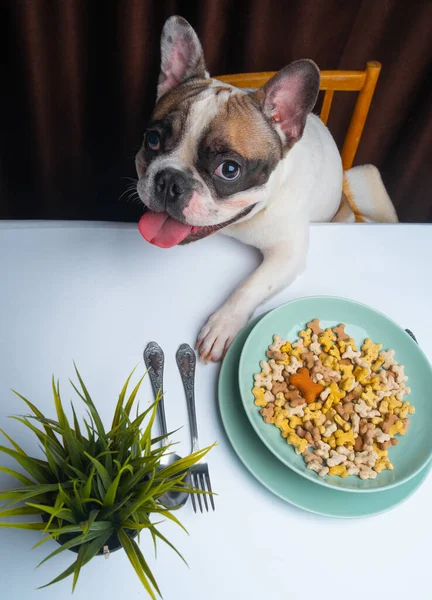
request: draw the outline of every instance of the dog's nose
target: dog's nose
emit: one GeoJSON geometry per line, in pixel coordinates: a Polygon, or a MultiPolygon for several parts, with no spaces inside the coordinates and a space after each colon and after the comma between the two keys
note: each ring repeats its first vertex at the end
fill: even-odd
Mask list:
{"type": "Polygon", "coordinates": [[[176,169],[170,168],[166,168],[158,172],[155,177],[155,190],[157,198],[165,203],[178,201],[183,199],[191,192],[191,182],[188,175],[176,169]]]}

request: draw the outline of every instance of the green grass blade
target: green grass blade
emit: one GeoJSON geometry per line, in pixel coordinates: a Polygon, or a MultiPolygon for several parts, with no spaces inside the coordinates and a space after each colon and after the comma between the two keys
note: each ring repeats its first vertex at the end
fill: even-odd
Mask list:
{"type": "Polygon", "coordinates": [[[187,534],[189,535],[189,533],[182,523],[169,511],[165,509],[154,509],[154,508],[150,511],[153,512],[158,513],[162,515],[176,524],[187,534]]]}
{"type": "Polygon", "coordinates": [[[136,397],[138,392],[145,377],[145,375],[143,375],[136,385],[135,387],[131,393],[127,402],[124,408],[124,410],[125,414],[129,417],[136,397]]]}
{"type": "Polygon", "coordinates": [[[14,470],[10,469],[9,468],[0,466],[0,472],[3,472],[13,477],[18,480],[25,485],[34,485],[34,482],[20,473],[14,470]]]}
{"type": "Polygon", "coordinates": [[[27,472],[30,475],[37,481],[40,483],[45,483],[50,480],[50,475],[49,470],[44,467],[42,467],[39,460],[28,456],[27,455],[23,455],[19,452],[0,445],[0,452],[7,454],[16,460],[27,472]]]}
{"type": "MultiPolygon", "coordinates": [[[[38,564],[36,568],[40,567],[43,564],[55,556],[66,550],[70,549],[77,546],[91,541],[101,536],[101,532],[91,532],[93,533],[83,534],[79,535],[68,541],[64,543],[58,548],[52,552],[47,556],[38,564]]],[[[110,536],[114,530],[112,529],[108,530],[110,536]]]]}
{"type": "Polygon", "coordinates": [[[117,491],[122,475],[126,471],[130,471],[133,475],[133,468],[129,465],[124,465],[120,470],[116,477],[112,483],[109,487],[105,496],[103,503],[105,507],[112,506],[115,502],[117,491]]]}
{"type": "MultiPolygon", "coordinates": [[[[23,400],[33,413],[41,422],[45,422],[46,418],[44,415],[36,406],[23,396],[14,390],[12,390],[13,393],[22,400],[23,400]]],[[[60,446],[60,443],[55,434],[51,429],[48,423],[44,424],[44,428],[48,436],[56,443],[60,446]]]]}
{"type": "Polygon", "coordinates": [[[153,600],[156,600],[156,597],[148,581],[145,573],[137,556],[133,545],[131,542],[131,538],[123,531],[119,529],[118,534],[119,540],[126,553],[127,556],[140,580],[147,592],[153,600]]]}
{"type": "Polygon", "coordinates": [[[98,412],[91,398],[85,385],[74,362],[75,371],[82,389],[84,396],[84,400],[88,407],[90,411],[100,438],[105,439],[105,430],[102,421],[98,412]]]}
{"type": "Polygon", "coordinates": [[[136,555],[145,574],[159,595],[161,596],[161,593],[159,589],[156,581],[138,545],[135,540],[131,537],[129,537],[130,541],[132,545],[136,555]]]}
{"type": "Polygon", "coordinates": [[[84,536],[85,535],[90,531],[91,527],[95,521],[100,511],[95,509],[92,509],[89,514],[89,518],[85,521],[79,524],[82,528],[84,536]]]}
{"type": "Polygon", "coordinates": [[[188,456],[177,461],[171,465],[163,469],[158,472],[158,478],[167,478],[179,474],[179,473],[188,469],[203,458],[215,445],[215,444],[198,451],[188,456]]]}
{"type": "Polygon", "coordinates": [[[187,562],[182,555],[168,539],[163,536],[155,527],[154,529],[154,534],[172,549],[181,559],[189,568],[189,566],[187,562]]]}
{"type": "Polygon", "coordinates": [[[63,509],[57,509],[50,506],[31,503],[27,503],[28,506],[38,509],[54,517],[67,521],[72,524],[75,523],[75,519],[71,510],[62,508],[63,509]]]}
{"type": "Polygon", "coordinates": [[[73,403],[71,401],[71,407],[73,415],[74,427],[74,432],[77,439],[80,443],[83,443],[84,439],[82,435],[78,419],[75,410],[73,403]]]}
{"type": "Polygon", "coordinates": [[[98,474],[101,482],[103,486],[105,494],[109,488],[112,482],[112,481],[106,468],[102,464],[102,463],[92,456],[86,452],[84,452],[85,456],[92,462],[95,467],[98,474]]]}
{"type": "MultiPolygon", "coordinates": [[[[90,543],[86,544],[87,548],[85,556],[83,560],[83,566],[89,562],[96,554],[109,538],[112,532],[105,532],[90,543]]],[[[47,584],[38,588],[38,589],[42,589],[46,587],[50,586],[64,579],[73,574],[75,570],[75,566],[77,561],[76,561],[71,565],[57,577],[47,584]]]]}
{"type": "Polygon", "coordinates": [[[6,438],[15,449],[18,452],[25,456],[27,456],[27,453],[2,429],[0,429],[0,433],[6,438]]]}
{"type": "Polygon", "coordinates": [[[14,516],[21,516],[41,514],[43,511],[39,509],[35,508],[31,506],[23,506],[25,507],[20,507],[12,509],[4,510],[0,510],[0,518],[6,518],[14,516]]]}
{"type": "Polygon", "coordinates": [[[0,527],[9,528],[23,529],[34,530],[44,530],[45,528],[45,523],[41,522],[34,522],[16,523],[0,522],[0,527]]]}
{"type": "Polygon", "coordinates": [[[90,474],[84,486],[82,491],[83,499],[85,499],[89,498],[91,494],[93,478],[96,470],[94,466],[91,469],[90,474]]]}
{"type": "Polygon", "coordinates": [[[119,424],[125,398],[127,388],[135,370],[136,370],[137,366],[135,366],[131,373],[127,378],[125,383],[120,393],[115,410],[111,428],[113,430],[118,427],[119,424]]]}

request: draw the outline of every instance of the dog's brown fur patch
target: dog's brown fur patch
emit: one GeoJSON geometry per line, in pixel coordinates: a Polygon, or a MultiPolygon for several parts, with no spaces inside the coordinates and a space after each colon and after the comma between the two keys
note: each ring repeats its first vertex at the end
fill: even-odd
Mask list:
{"type": "Polygon", "coordinates": [[[277,135],[272,129],[250,95],[234,94],[228,98],[224,109],[220,110],[208,128],[208,136],[206,142],[208,146],[214,148],[226,146],[246,159],[265,159],[271,162],[278,160],[282,157],[282,149],[277,135]]]}
{"type": "Polygon", "coordinates": [[[199,94],[212,85],[212,79],[192,79],[183,84],[174,88],[173,90],[162,96],[156,105],[152,115],[152,120],[161,120],[175,110],[181,110],[186,114],[190,105],[199,94]]]}

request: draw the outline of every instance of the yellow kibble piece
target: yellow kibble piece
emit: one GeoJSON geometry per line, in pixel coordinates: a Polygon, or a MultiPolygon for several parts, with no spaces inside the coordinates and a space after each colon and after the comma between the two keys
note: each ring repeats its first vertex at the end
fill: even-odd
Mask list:
{"type": "Polygon", "coordinates": [[[323,435],[326,430],[326,427],[322,426],[319,426],[319,430],[321,435],[323,435]]]}
{"type": "Polygon", "coordinates": [[[329,396],[325,402],[323,406],[322,411],[325,414],[327,414],[331,408],[333,403],[333,401],[331,397],[329,396]]]}
{"type": "Polygon", "coordinates": [[[345,391],[351,390],[354,382],[354,379],[352,378],[348,378],[342,380],[339,386],[340,388],[341,389],[345,391]]]}
{"type": "Polygon", "coordinates": [[[291,344],[288,340],[282,347],[281,345],[280,351],[281,353],[285,353],[288,354],[291,352],[292,348],[291,344]]]}
{"type": "Polygon", "coordinates": [[[286,438],[291,434],[296,432],[287,424],[283,423],[281,427],[281,433],[282,437],[286,438]]]}
{"type": "Polygon", "coordinates": [[[415,414],[415,407],[411,405],[409,405],[408,409],[408,413],[411,414],[415,414]]]}
{"type": "Polygon", "coordinates": [[[349,338],[348,340],[340,340],[338,343],[339,348],[342,354],[346,351],[348,346],[351,346],[356,353],[357,349],[357,348],[353,339],[349,338]]]}
{"type": "Polygon", "coordinates": [[[396,399],[397,398],[393,395],[390,395],[388,399],[389,407],[391,407],[393,409],[402,407],[402,402],[396,399]]]}
{"type": "Polygon", "coordinates": [[[338,370],[339,369],[339,365],[338,361],[335,357],[328,355],[330,356],[326,356],[324,360],[322,361],[324,366],[329,367],[334,370],[338,370]]]}
{"type": "Polygon", "coordinates": [[[398,416],[400,415],[401,409],[397,408],[396,407],[393,411],[393,413],[397,415],[398,416]]]}
{"type": "Polygon", "coordinates": [[[304,414],[303,421],[307,421],[319,418],[320,414],[321,416],[321,411],[317,410],[318,411],[311,411],[307,406],[304,410],[304,414]]]}
{"type": "Polygon", "coordinates": [[[276,394],[275,406],[276,405],[277,407],[281,407],[285,405],[286,404],[286,400],[284,394],[281,392],[280,392],[276,394]]]}
{"type": "Polygon", "coordinates": [[[379,405],[379,411],[381,414],[385,414],[389,412],[389,405],[388,401],[384,400],[383,399],[379,405]]]}
{"type": "Polygon", "coordinates": [[[309,327],[308,329],[304,330],[299,333],[299,337],[302,338],[304,347],[308,347],[311,344],[312,340],[312,331],[309,327]]]}
{"type": "Polygon", "coordinates": [[[289,423],[291,428],[295,429],[297,426],[302,425],[303,421],[301,418],[295,415],[294,415],[290,418],[289,423]]]}
{"type": "Polygon", "coordinates": [[[295,433],[289,433],[287,440],[292,445],[301,453],[305,452],[308,446],[308,444],[307,440],[301,438],[295,433]]]}
{"type": "Polygon", "coordinates": [[[328,411],[327,416],[328,419],[332,420],[337,413],[335,409],[334,408],[330,408],[328,411]]]}
{"type": "Polygon", "coordinates": [[[378,459],[374,467],[374,470],[378,473],[385,469],[391,470],[395,469],[388,457],[383,457],[378,459]]]}
{"type": "Polygon", "coordinates": [[[275,427],[281,428],[281,424],[286,420],[288,424],[288,420],[286,418],[288,414],[288,411],[281,411],[276,417],[274,423],[277,426],[275,427]]]}
{"type": "Polygon", "coordinates": [[[322,409],[322,403],[320,402],[315,402],[310,404],[309,404],[307,408],[309,408],[311,411],[320,410],[322,409]]]}
{"type": "Polygon", "coordinates": [[[328,443],[332,449],[335,449],[338,444],[337,445],[336,439],[334,435],[332,435],[328,438],[326,443],[328,443]]]}
{"type": "Polygon", "coordinates": [[[353,366],[351,363],[350,365],[340,364],[339,369],[342,375],[342,378],[345,379],[352,378],[353,376],[353,366]]]}
{"type": "Polygon", "coordinates": [[[334,417],[334,422],[344,429],[345,433],[346,432],[350,430],[350,425],[338,414],[337,413],[334,417]]]}
{"type": "Polygon", "coordinates": [[[386,457],[388,456],[388,451],[386,450],[382,450],[376,445],[378,444],[373,444],[373,449],[377,454],[379,458],[386,457]]]}
{"type": "Polygon", "coordinates": [[[275,362],[279,365],[282,365],[287,366],[291,364],[291,361],[290,356],[287,356],[287,358],[281,361],[277,361],[275,362]]]}
{"type": "Polygon", "coordinates": [[[368,381],[367,379],[369,372],[367,368],[364,368],[360,366],[357,366],[354,370],[353,375],[354,373],[355,380],[364,385],[366,385],[368,381]]]}
{"type": "Polygon", "coordinates": [[[375,376],[370,379],[369,384],[371,386],[372,390],[377,391],[381,390],[383,387],[380,380],[378,376],[375,376]]]}
{"type": "Polygon", "coordinates": [[[334,357],[338,360],[342,359],[341,358],[341,355],[339,350],[337,346],[333,346],[328,350],[328,354],[333,357],[334,357]]]}
{"type": "Polygon", "coordinates": [[[375,372],[377,372],[381,367],[385,361],[385,358],[383,357],[379,357],[373,362],[372,366],[372,370],[375,372]]]}
{"type": "Polygon", "coordinates": [[[267,402],[264,397],[265,392],[264,388],[260,388],[254,387],[252,391],[253,394],[255,398],[254,404],[257,406],[261,407],[265,407],[267,404],[267,402]]]}
{"type": "Polygon", "coordinates": [[[342,432],[341,430],[337,430],[334,435],[335,435],[337,441],[337,445],[339,446],[343,446],[349,444],[354,445],[355,443],[354,434],[351,428],[350,430],[346,432],[342,432]]]}
{"type": "Polygon", "coordinates": [[[398,434],[403,435],[406,433],[403,422],[399,419],[394,425],[390,427],[389,433],[390,437],[393,437],[398,434]]]}
{"type": "Polygon", "coordinates": [[[382,417],[373,417],[371,420],[372,424],[377,425],[384,421],[382,417]]]}
{"type": "Polygon", "coordinates": [[[329,471],[328,475],[333,476],[338,476],[344,478],[348,476],[347,468],[343,465],[339,465],[330,468],[329,471]]]}
{"type": "Polygon", "coordinates": [[[334,347],[334,340],[337,338],[332,330],[333,329],[327,328],[324,333],[319,336],[319,341],[324,348],[325,352],[328,352],[330,348],[334,347]]]}
{"type": "Polygon", "coordinates": [[[298,347],[291,350],[291,356],[295,356],[298,360],[301,360],[301,355],[304,351],[304,349],[298,347]]]}

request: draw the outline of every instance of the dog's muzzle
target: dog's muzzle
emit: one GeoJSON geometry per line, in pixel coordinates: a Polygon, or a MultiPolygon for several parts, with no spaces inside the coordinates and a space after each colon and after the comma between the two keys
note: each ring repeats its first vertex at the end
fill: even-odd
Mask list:
{"type": "Polygon", "coordinates": [[[154,192],[155,198],[161,206],[165,208],[169,204],[180,202],[183,202],[189,198],[193,191],[192,179],[188,174],[173,168],[164,168],[155,175],[154,182],[154,192]]]}

